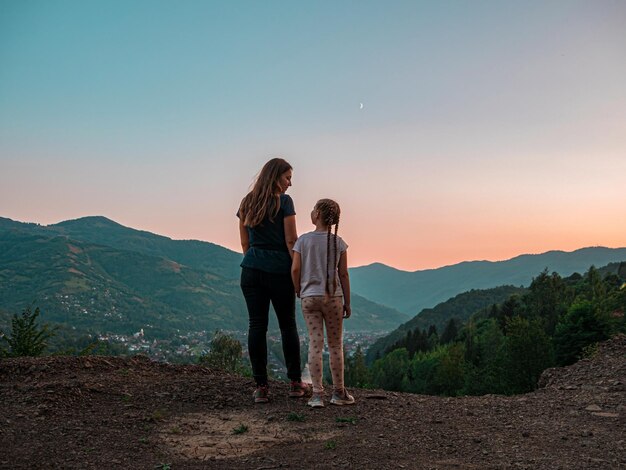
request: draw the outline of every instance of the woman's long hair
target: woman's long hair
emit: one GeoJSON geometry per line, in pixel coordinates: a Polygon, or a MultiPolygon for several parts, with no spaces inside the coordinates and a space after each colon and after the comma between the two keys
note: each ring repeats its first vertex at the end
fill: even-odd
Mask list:
{"type": "Polygon", "coordinates": [[[337,235],[340,216],[340,208],[338,203],[330,199],[320,199],[315,206],[315,210],[320,211],[320,216],[323,222],[327,227],[327,245],[326,280],[325,292],[327,296],[333,296],[337,287],[337,271],[338,249],[337,235]],[[329,276],[329,272],[331,252],[331,237],[334,245],[333,256],[333,266],[332,290],[329,276]],[[335,226],[334,232],[331,236],[331,230],[333,225],[335,226]]]}
{"type": "Polygon", "coordinates": [[[268,215],[271,222],[277,214],[280,208],[279,194],[280,188],[278,184],[280,176],[287,171],[292,169],[291,165],[282,158],[273,158],[264,165],[257,177],[252,190],[244,197],[240,205],[239,212],[239,216],[245,226],[252,227],[258,226],[268,215]]]}

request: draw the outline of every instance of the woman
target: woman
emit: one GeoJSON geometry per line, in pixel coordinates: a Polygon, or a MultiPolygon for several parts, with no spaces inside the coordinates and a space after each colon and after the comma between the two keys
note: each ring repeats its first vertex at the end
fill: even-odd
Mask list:
{"type": "Polygon", "coordinates": [[[259,174],[252,190],[243,198],[238,212],[240,237],[244,256],[242,263],[241,286],[246,302],[249,316],[248,347],[256,389],[253,396],[255,404],[269,402],[267,371],[267,342],[266,338],[269,316],[270,301],[275,310],[281,332],[283,351],[287,367],[287,376],[291,380],[289,396],[295,398],[304,396],[308,388],[301,380],[300,355],[300,343],[295,318],[295,293],[290,273],[293,247],[297,238],[294,204],[290,196],[284,194],[291,185],[292,166],[282,158],[274,158],[266,163],[259,174]]]}

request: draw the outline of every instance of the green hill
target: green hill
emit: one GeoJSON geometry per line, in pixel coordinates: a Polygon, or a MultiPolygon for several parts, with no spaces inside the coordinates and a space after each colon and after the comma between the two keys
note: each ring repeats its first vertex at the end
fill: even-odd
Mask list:
{"type": "Polygon", "coordinates": [[[377,355],[382,356],[386,349],[405,336],[409,330],[421,329],[426,331],[433,324],[441,334],[450,319],[455,318],[463,322],[467,321],[472,315],[494,304],[503,302],[513,294],[522,294],[526,289],[510,286],[501,286],[496,288],[481,290],[472,290],[458,295],[439,304],[433,308],[424,309],[417,315],[407,322],[401,325],[388,335],[377,340],[367,351],[367,359],[371,363],[377,355]]]}
{"type": "Polygon", "coordinates": [[[63,222],[45,227],[34,224],[24,224],[0,218],[0,228],[10,228],[33,231],[50,236],[55,235],[64,236],[71,239],[159,257],[167,258],[189,267],[212,272],[228,279],[238,279],[240,270],[241,254],[212,243],[194,240],[175,240],[159,235],[126,227],[104,217],[98,216],[92,216],[63,222]]]}
{"type": "Polygon", "coordinates": [[[172,328],[185,331],[218,328],[239,329],[245,327],[247,321],[236,281],[222,279],[211,273],[192,269],[169,260],[130,251],[117,250],[106,246],[89,244],[59,236],[49,237],[17,231],[0,231],[0,308],[11,311],[18,311],[33,302],[42,309],[42,319],[103,332],[131,334],[141,328],[151,329],[158,336],[166,335],[172,328]]]}
{"type": "MultiPolygon", "coordinates": [[[[46,227],[0,219],[0,311],[17,312],[34,302],[42,311],[42,320],[70,325],[79,329],[122,334],[134,333],[141,328],[158,337],[167,336],[177,329],[182,332],[221,329],[243,331],[247,330],[247,313],[238,280],[241,255],[213,244],[195,241],[176,241],[146,232],[129,229],[103,217],[90,217],[46,227]]],[[[354,315],[346,325],[346,331],[389,331],[407,319],[406,315],[353,294],[354,315]]],[[[277,323],[272,319],[269,327],[277,330],[277,323]]]]}

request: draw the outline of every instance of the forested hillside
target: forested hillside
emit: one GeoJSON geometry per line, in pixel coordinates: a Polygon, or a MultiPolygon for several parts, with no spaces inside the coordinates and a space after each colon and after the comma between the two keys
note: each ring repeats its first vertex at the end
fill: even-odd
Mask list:
{"type": "Polygon", "coordinates": [[[512,286],[502,286],[493,289],[473,290],[458,295],[432,308],[424,309],[417,315],[387,335],[376,341],[367,351],[367,359],[369,364],[383,355],[387,349],[400,340],[409,332],[417,330],[429,330],[433,328],[441,334],[452,320],[460,326],[468,320],[470,316],[489,306],[502,302],[515,293],[522,294],[526,289],[512,286]]]}
{"type": "Polygon", "coordinates": [[[455,395],[495,393],[502,394],[522,393],[535,389],[540,375],[548,367],[568,365],[583,357],[593,356],[595,344],[615,334],[626,331],[625,311],[626,303],[625,263],[614,264],[600,270],[591,267],[584,275],[574,274],[565,278],[555,273],[541,272],[533,280],[527,291],[512,294],[506,300],[474,313],[465,324],[446,328],[443,332],[419,327],[409,330],[385,351],[384,355],[368,368],[361,353],[348,360],[347,375],[352,383],[412,393],[455,395]]]}

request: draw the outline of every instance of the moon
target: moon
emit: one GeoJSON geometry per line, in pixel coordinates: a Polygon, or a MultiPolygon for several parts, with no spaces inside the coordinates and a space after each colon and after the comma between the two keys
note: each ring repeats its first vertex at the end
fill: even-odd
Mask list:
{"type": "Polygon", "coordinates": [[[359,109],[363,109],[364,108],[364,104],[361,102],[359,105],[359,109]]]}

